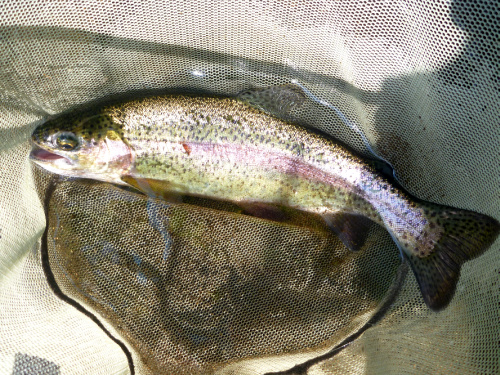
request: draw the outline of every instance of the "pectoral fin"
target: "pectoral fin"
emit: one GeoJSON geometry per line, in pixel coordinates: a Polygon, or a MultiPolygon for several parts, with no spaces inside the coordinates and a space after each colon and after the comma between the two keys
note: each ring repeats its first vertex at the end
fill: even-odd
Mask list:
{"type": "Polygon", "coordinates": [[[336,214],[322,215],[329,228],[336,234],[346,247],[353,251],[358,251],[364,244],[368,236],[370,227],[376,223],[363,216],[341,213],[336,214]]]}
{"type": "Polygon", "coordinates": [[[159,180],[142,178],[138,178],[130,176],[122,176],[121,178],[124,182],[143,193],[151,197],[162,199],[172,203],[181,203],[182,199],[180,195],[172,191],[172,186],[170,182],[159,180]]]}

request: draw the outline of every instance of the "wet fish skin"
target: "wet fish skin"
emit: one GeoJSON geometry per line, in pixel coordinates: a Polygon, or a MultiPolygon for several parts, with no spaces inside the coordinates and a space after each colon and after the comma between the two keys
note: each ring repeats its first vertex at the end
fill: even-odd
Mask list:
{"type": "Polygon", "coordinates": [[[355,248],[360,234],[354,229],[368,219],[385,227],[409,261],[419,283],[425,301],[434,311],[444,308],[453,296],[462,263],[479,255],[493,242],[500,230],[500,225],[495,219],[473,212],[417,201],[401,189],[393,185],[364,161],[339,143],[305,129],[270,116],[238,100],[230,98],[187,96],[178,95],[143,98],[102,107],[81,113],[70,113],[50,121],[35,130],[32,140],[37,147],[32,154],[33,160],[50,171],[64,175],[89,178],[121,184],[131,184],[147,193],[152,180],[161,181],[163,188],[171,192],[225,200],[245,204],[256,203],[283,206],[322,215],[348,247],[355,248]],[[70,147],[75,139],[77,146],[69,151],[60,146],[70,147]]]}

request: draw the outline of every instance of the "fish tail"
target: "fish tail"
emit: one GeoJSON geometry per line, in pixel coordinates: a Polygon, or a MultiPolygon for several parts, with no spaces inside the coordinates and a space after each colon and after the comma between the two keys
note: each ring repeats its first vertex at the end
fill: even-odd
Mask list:
{"type": "Polygon", "coordinates": [[[434,227],[439,226],[440,236],[435,241],[431,253],[425,256],[418,255],[418,249],[404,252],[409,261],[415,275],[425,302],[433,311],[438,311],[446,307],[453,297],[459,277],[461,267],[463,263],[480,255],[493,243],[500,231],[500,223],[491,217],[474,212],[427,204],[426,205],[430,223],[434,223],[434,227]]]}

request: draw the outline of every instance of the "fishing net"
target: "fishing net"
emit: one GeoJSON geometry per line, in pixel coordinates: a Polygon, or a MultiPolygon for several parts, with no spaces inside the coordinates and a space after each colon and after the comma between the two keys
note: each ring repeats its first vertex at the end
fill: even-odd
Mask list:
{"type": "MultiPolygon", "coordinates": [[[[3,1],[0,13],[0,374],[260,374],[283,371],[323,355],[354,333],[377,314],[394,285],[401,261],[389,234],[374,224],[361,251],[349,252],[334,235],[312,216],[284,224],[247,216],[225,203],[185,198],[182,202],[167,202],[112,185],[83,180],[52,180],[29,162],[30,134],[45,118],[81,105],[120,95],[142,95],[153,92],[188,92],[233,96],[246,90],[293,84],[306,93],[306,102],[290,111],[296,121],[329,134],[365,156],[388,161],[405,189],[420,199],[479,212],[500,219],[499,180],[499,53],[498,4],[494,1],[234,1],[3,1]]],[[[436,314],[425,306],[414,276],[409,272],[383,319],[338,353],[302,368],[306,374],[499,374],[499,239],[486,252],[463,266],[455,297],[446,309],[436,314]]]]}

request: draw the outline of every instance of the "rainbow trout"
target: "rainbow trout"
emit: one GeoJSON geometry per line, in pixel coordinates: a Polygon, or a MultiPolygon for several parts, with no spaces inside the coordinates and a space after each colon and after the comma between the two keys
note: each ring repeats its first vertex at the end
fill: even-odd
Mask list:
{"type": "Polygon", "coordinates": [[[100,180],[123,185],[131,185],[149,194],[155,185],[172,193],[229,201],[245,207],[284,207],[321,215],[329,226],[351,250],[360,249],[369,224],[374,222],[386,228],[412,267],[426,304],[435,311],[447,306],[454,293],[462,264],[484,252],[499,234],[500,224],[494,219],[479,213],[418,201],[392,183],[369,164],[337,142],[303,128],[276,118],[234,98],[170,95],[143,98],[66,114],[50,120],[35,130],[32,139],[35,146],[31,154],[32,160],[49,171],[63,175],[100,180]]]}

